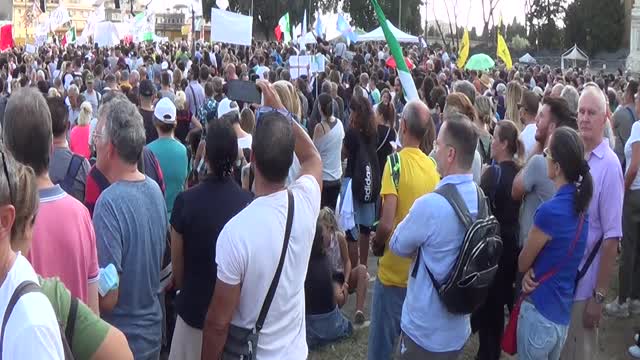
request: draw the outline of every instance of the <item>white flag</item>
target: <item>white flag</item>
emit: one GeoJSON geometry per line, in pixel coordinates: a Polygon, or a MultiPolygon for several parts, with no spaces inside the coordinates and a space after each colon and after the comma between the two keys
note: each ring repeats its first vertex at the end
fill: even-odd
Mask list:
{"type": "Polygon", "coordinates": [[[52,12],[49,17],[49,21],[52,31],[58,28],[64,24],[71,21],[68,10],[63,5],[59,5],[57,9],[52,12]]]}

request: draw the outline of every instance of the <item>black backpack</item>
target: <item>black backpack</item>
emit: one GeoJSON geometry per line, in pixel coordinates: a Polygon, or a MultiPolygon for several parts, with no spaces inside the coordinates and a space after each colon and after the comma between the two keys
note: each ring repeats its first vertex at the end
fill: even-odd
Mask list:
{"type": "Polygon", "coordinates": [[[362,203],[371,203],[376,202],[379,196],[381,187],[381,180],[379,174],[379,166],[377,156],[372,153],[371,146],[365,143],[363,136],[359,135],[359,144],[352,175],[352,190],[354,199],[362,203]]]}
{"type": "MultiPolygon", "coordinates": [[[[495,217],[490,214],[485,196],[481,189],[476,185],[478,196],[478,215],[475,221],[472,220],[470,213],[454,184],[446,184],[434,191],[445,198],[453,208],[458,218],[463,224],[466,230],[460,252],[452,269],[442,284],[437,281],[429,269],[427,264],[423,262],[429,276],[441,300],[449,312],[455,314],[470,314],[480,307],[485,301],[490,287],[497,272],[503,245],[500,235],[500,226],[495,217]]],[[[412,277],[416,277],[421,252],[419,251],[412,273],[412,277]]]]}
{"type": "MultiPolygon", "coordinates": [[[[24,295],[34,292],[40,292],[41,290],[40,286],[36,283],[30,280],[26,280],[19,284],[12,294],[4,313],[1,330],[0,341],[0,360],[2,360],[3,343],[4,339],[5,329],[12,312],[19,299],[24,295]]],[[[76,298],[72,297],[66,327],[63,327],[59,322],[61,338],[65,360],[73,360],[74,358],[70,344],[72,344],[73,338],[73,332],[75,329],[75,321],[77,313],[78,301],[76,298]]]]}
{"type": "Polygon", "coordinates": [[[72,194],[73,186],[75,182],[76,177],[84,161],[84,157],[74,154],[73,154],[65,175],[62,181],[59,182],[59,184],[64,191],[69,194],[72,194]]]}

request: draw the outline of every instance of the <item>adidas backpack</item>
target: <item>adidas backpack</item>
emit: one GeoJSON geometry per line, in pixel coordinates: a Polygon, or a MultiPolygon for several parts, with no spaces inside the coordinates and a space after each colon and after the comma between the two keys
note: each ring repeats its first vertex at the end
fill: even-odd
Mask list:
{"type": "MultiPolygon", "coordinates": [[[[497,272],[503,245],[500,235],[500,226],[496,218],[490,214],[485,196],[482,190],[476,185],[478,196],[478,216],[474,222],[467,207],[454,184],[446,184],[434,191],[447,200],[466,229],[460,251],[452,269],[442,284],[437,281],[429,269],[427,264],[423,262],[428,274],[446,309],[452,314],[470,314],[484,303],[490,287],[497,272]]],[[[417,272],[420,261],[420,250],[412,272],[412,277],[416,277],[417,272]]]]}
{"type": "Polygon", "coordinates": [[[352,180],[353,198],[362,203],[373,203],[377,201],[381,190],[381,182],[379,166],[377,157],[368,144],[364,140],[363,136],[359,134],[359,143],[356,157],[354,158],[355,162],[353,169],[352,180]]]}

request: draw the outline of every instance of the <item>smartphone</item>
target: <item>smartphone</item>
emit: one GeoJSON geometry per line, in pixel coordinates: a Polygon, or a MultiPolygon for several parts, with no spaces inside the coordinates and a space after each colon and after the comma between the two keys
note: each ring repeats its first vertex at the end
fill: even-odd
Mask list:
{"type": "Polygon", "coordinates": [[[250,81],[236,80],[231,80],[227,82],[227,97],[231,100],[235,101],[239,101],[249,103],[261,104],[262,100],[262,95],[260,90],[255,83],[250,81]]]}

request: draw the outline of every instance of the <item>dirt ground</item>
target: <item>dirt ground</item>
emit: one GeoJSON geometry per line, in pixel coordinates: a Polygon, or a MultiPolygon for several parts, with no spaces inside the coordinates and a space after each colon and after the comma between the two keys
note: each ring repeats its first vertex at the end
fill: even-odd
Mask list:
{"type": "MultiPolygon", "coordinates": [[[[640,316],[631,317],[626,319],[620,319],[604,316],[600,327],[599,360],[613,360],[632,359],[627,352],[628,347],[633,345],[633,336],[640,327],[640,316]]],[[[361,360],[367,358],[368,326],[368,320],[365,325],[355,330],[353,336],[341,342],[327,346],[319,350],[310,353],[309,360],[361,360]]],[[[469,339],[460,360],[474,360],[477,349],[478,341],[477,335],[469,339]]],[[[348,317],[353,317],[354,311],[355,295],[351,295],[343,310],[348,317]]],[[[375,257],[369,256],[369,274],[376,274],[377,265],[375,257]]],[[[617,269],[612,288],[607,302],[616,297],[617,291],[617,269]]],[[[364,313],[368,316],[371,297],[371,289],[369,289],[364,313]]],[[[517,355],[513,357],[503,353],[502,359],[517,359],[517,355]]],[[[370,285],[374,285],[371,280],[370,285]]]]}

